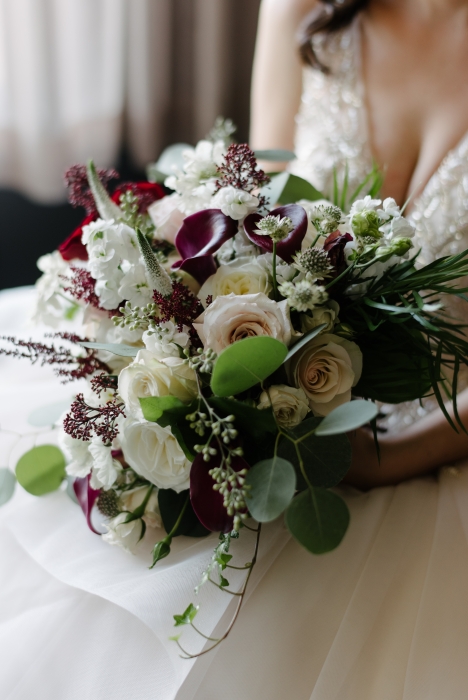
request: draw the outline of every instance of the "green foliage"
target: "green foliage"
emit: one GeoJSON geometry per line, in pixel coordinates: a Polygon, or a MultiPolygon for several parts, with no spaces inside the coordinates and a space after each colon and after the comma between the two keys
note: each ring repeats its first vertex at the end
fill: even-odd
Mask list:
{"type": "Polygon", "coordinates": [[[199,521],[194,512],[189,499],[188,490],[178,493],[171,489],[160,489],[158,492],[158,503],[164,527],[167,533],[171,533],[172,538],[182,535],[190,537],[204,537],[211,534],[199,521]],[[178,521],[181,515],[180,522],[178,521]]]}
{"type": "Polygon", "coordinates": [[[325,328],[327,324],[321,324],[315,328],[311,331],[303,336],[289,351],[285,359],[285,363],[292,359],[293,356],[306,345],[314,338],[325,328]]]}
{"type": "Polygon", "coordinates": [[[168,556],[171,550],[170,546],[172,539],[171,537],[166,537],[155,545],[152,552],[153,558],[152,564],[150,569],[154,567],[159,561],[168,556]]]}
{"type": "Polygon", "coordinates": [[[191,603],[181,615],[175,615],[173,616],[175,623],[176,627],[183,625],[191,624],[195,618],[197,614],[199,608],[191,603]]]}
{"type": "Polygon", "coordinates": [[[60,449],[53,445],[43,445],[33,448],[24,454],[19,460],[16,466],[16,477],[21,486],[30,493],[37,496],[43,495],[58,489],[66,475],[65,472],[65,459],[63,454],[60,449]]]}
{"type": "Polygon", "coordinates": [[[114,354],[119,356],[128,357],[135,357],[141,348],[130,346],[123,344],[109,343],[87,342],[81,342],[80,345],[86,348],[94,349],[99,350],[103,350],[114,354]]]}
{"type": "Polygon", "coordinates": [[[101,218],[105,220],[113,219],[118,220],[122,219],[122,212],[117,204],[112,201],[100,180],[93,161],[91,159],[87,165],[87,175],[88,181],[95,203],[97,209],[101,218]]]}
{"type": "Polygon", "coordinates": [[[169,420],[169,415],[174,414],[174,409],[179,409],[179,411],[175,411],[175,415],[185,415],[186,404],[185,404],[177,398],[168,394],[167,396],[155,397],[148,397],[139,399],[143,414],[146,420],[152,422],[158,422],[166,413],[166,417],[162,420],[169,420]]]}
{"type": "Polygon", "coordinates": [[[281,205],[295,203],[302,199],[313,201],[324,199],[324,195],[320,192],[308,181],[298,176],[290,174],[278,200],[281,205]]]}
{"type": "Polygon", "coordinates": [[[286,526],[296,540],[311,553],[320,554],[333,550],[340,544],[348,527],[350,516],[346,503],[336,494],[326,489],[306,489],[295,497],[287,509],[285,518],[286,526]]]}
{"type": "Polygon", "coordinates": [[[163,427],[170,426],[173,434],[176,438],[188,459],[192,461],[195,457],[194,446],[197,442],[197,435],[190,427],[189,423],[186,419],[186,416],[198,408],[198,401],[195,401],[188,405],[186,405],[176,398],[171,396],[165,397],[148,397],[139,399],[140,403],[145,419],[151,422],[156,422],[163,427]]]}
{"type": "Polygon", "coordinates": [[[220,397],[227,397],[239,394],[264,380],[280,367],[287,354],[287,346],[275,339],[267,336],[258,336],[243,339],[225,348],[219,355],[214,366],[211,383],[211,387],[214,394],[220,397]]]}
{"type": "Polygon", "coordinates": [[[265,150],[256,150],[254,153],[257,160],[262,160],[276,162],[288,162],[293,160],[297,157],[294,152],[284,149],[267,149],[265,150]]]}
{"type": "Polygon", "coordinates": [[[356,400],[344,404],[336,408],[327,416],[323,420],[317,428],[315,434],[318,436],[327,436],[345,433],[356,429],[372,421],[378,415],[378,409],[376,405],[368,401],[356,400]]]}
{"type": "Polygon", "coordinates": [[[15,489],[16,481],[15,476],[11,470],[7,468],[0,468],[0,506],[3,505],[9,501],[13,495],[15,489]]]}
{"type": "Polygon", "coordinates": [[[249,487],[247,505],[252,516],[259,522],[266,522],[276,519],[287,507],[293,498],[296,488],[296,474],[292,464],[277,455],[270,459],[262,460],[249,470],[245,483],[249,487]]]}
{"type": "Polygon", "coordinates": [[[331,436],[319,437],[314,433],[320,424],[320,418],[309,418],[291,430],[287,431],[287,437],[282,437],[279,444],[278,453],[282,458],[292,463],[296,470],[298,478],[298,488],[302,491],[307,485],[304,473],[311,485],[325,488],[337,485],[343,479],[351,464],[352,450],[347,436],[342,434],[331,436]]]}
{"type": "Polygon", "coordinates": [[[271,408],[260,410],[245,403],[234,399],[215,397],[211,397],[208,402],[220,416],[235,415],[235,427],[243,434],[251,435],[260,440],[263,436],[273,434],[277,432],[276,422],[271,408]]]}

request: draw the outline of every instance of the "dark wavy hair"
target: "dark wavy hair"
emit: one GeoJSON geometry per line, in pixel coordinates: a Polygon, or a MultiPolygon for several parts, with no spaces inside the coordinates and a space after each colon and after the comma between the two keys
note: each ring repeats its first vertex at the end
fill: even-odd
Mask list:
{"type": "Polygon", "coordinates": [[[320,0],[318,6],[306,16],[299,28],[298,33],[299,51],[302,59],[305,63],[326,73],[329,71],[328,67],[322,64],[318,58],[313,48],[311,40],[314,35],[318,33],[331,33],[341,29],[349,25],[357,14],[368,5],[369,0],[320,0]]]}

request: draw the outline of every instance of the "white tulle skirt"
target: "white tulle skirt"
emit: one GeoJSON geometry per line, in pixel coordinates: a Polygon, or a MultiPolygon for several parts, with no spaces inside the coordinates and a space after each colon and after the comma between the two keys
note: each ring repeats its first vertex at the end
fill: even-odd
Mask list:
{"type": "MultiPolygon", "coordinates": [[[[0,510],[0,696],[4,700],[130,700],[352,700],[466,700],[468,689],[468,465],[443,468],[437,478],[424,478],[363,494],[353,489],[342,489],[351,512],[351,526],[339,549],[321,557],[310,555],[291,539],[279,521],[265,528],[247,599],[230,637],[214,651],[191,662],[180,658],[176,644],[168,638],[174,634],[172,615],[183,611],[190,602],[201,603],[197,623],[208,634],[221,632],[233,613],[234,598],[206,584],[197,599],[193,590],[217,540],[178,538],[172,555],[148,571],[148,548],[134,556],[106,544],[87,529],[79,508],[62,491],[37,500],[18,489],[13,499],[0,510]]],[[[32,443],[50,440],[46,434],[19,439],[13,432],[32,432],[24,417],[36,407],[70,397],[74,388],[59,386],[48,371],[0,359],[1,467],[15,442],[10,460],[32,443]]],[[[20,323],[32,298],[29,289],[0,294],[0,332],[27,332],[20,323]]],[[[252,556],[253,539],[249,534],[236,544],[235,557],[241,565],[252,556]]],[[[202,650],[202,640],[185,629],[180,640],[193,651],[202,650]]]]}

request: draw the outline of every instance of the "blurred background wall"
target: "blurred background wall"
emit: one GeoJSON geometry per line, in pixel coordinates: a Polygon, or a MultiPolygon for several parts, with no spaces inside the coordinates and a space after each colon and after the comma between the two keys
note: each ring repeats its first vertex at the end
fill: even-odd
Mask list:
{"type": "Polygon", "coordinates": [[[68,166],[92,157],[99,167],[116,167],[123,179],[143,178],[145,164],[154,160],[165,146],[176,141],[194,143],[208,132],[218,114],[230,117],[238,125],[237,140],[248,140],[250,78],[260,0],[78,0],[0,0],[0,288],[33,283],[39,274],[35,264],[37,257],[55,248],[81,221],[83,212],[66,205],[62,174],[68,166]]]}

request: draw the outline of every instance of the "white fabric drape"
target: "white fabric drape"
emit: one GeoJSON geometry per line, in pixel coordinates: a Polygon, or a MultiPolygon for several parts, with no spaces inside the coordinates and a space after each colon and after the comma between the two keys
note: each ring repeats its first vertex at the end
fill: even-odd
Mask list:
{"type": "Polygon", "coordinates": [[[114,165],[124,138],[135,163],[141,167],[157,156],[163,146],[173,140],[195,141],[207,132],[218,114],[223,113],[237,120],[241,109],[241,127],[247,116],[250,66],[259,0],[78,0],[0,0],[0,186],[17,188],[36,199],[47,202],[63,198],[63,171],[72,164],[92,157],[101,166],[114,165]]]}

